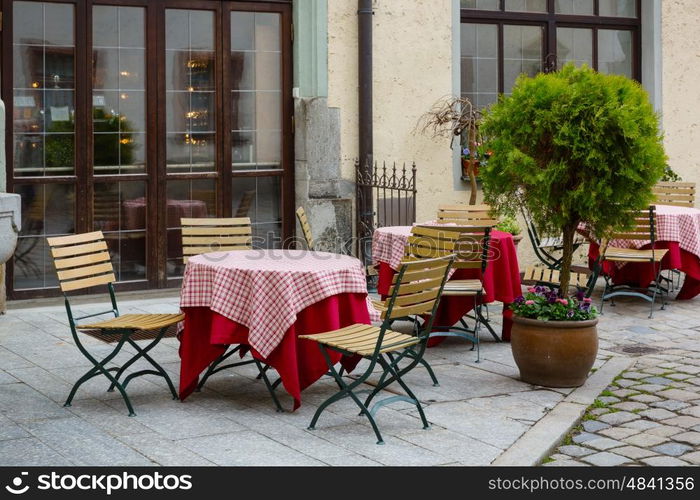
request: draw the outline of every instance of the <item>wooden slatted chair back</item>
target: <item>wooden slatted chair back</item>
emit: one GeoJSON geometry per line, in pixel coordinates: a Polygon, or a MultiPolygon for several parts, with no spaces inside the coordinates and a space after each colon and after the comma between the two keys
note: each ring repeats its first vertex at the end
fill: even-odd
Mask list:
{"type": "Polygon", "coordinates": [[[696,184],[689,182],[658,182],[653,189],[657,204],[677,206],[694,207],[695,205],[696,184]]]}
{"type": "Polygon", "coordinates": [[[609,239],[601,241],[601,251],[604,255],[610,240],[633,240],[650,241],[653,248],[656,238],[655,230],[656,226],[656,207],[653,205],[647,209],[635,212],[633,225],[627,230],[613,233],[609,239]]]}
{"type": "Polygon", "coordinates": [[[61,291],[66,292],[88,288],[100,285],[106,285],[116,281],[107,245],[102,231],[87,233],[47,238],[57,273],[61,291]]]}
{"type": "Polygon", "coordinates": [[[453,269],[480,269],[484,272],[488,258],[491,227],[487,226],[437,226],[419,225],[412,228],[405,253],[407,258],[436,258],[452,254],[456,255],[452,265],[453,269]]]}
{"type": "Polygon", "coordinates": [[[452,223],[464,225],[487,226],[495,226],[498,222],[497,218],[491,214],[491,207],[485,204],[477,205],[466,205],[461,204],[457,205],[439,205],[438,210],[438,223],[452,223]]]}
{"type": "MultiPolygon", "coordinates": [[[[525,285],[535,285],[540,283],[544,283],[559,286],[560,282],[560,271],[558,270],[545,267],[532,266],[527,268],[524,272],[521,279],[521,283],[525,285]]],[[[579,288],[587,288],[590,280],[590,271],[586,272],[574,272],[573,269],[570,275],[570,285],[579,288]]]]}
{"type": "Polygon", "coordinates": [[[304,208],[300,206],[296,211],[296,215],[299,222],[305,239],[309,250],[314,250],[314,242],[312,233],[311,228],[306,215],[304,208]]]}
{"type": "Polygon", "coordinates": [[[182,243],[183,257],[185,264],[190,257],[209,252],[247,250],[252,249],[252,230],[250,218],[244,217],[240,218],[181,218],[182,232],[182,243]]]}
{"type": "Polygon", "coordinates": [[[434,307],[441,294],[448,270],[454,258],[452,253],[438,258],[410,260],[402,262],[401,269],[394,275],[389,292],[390,298],[386,301],[387,307],[382,313],[382,319],[392,320],[412,315],[432,315],[434,307]]]}

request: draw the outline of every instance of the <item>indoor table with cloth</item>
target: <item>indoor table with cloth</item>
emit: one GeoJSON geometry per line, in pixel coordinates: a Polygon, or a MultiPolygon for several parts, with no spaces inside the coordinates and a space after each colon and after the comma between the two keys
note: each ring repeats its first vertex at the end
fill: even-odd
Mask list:
{"type": "MultiPolygon", "coordinates": [[[[190,258],[184,273],[180,301],[180,306],[185,315],[180,348],[181,367],[179,396],[184,401],[196,387],[200,373],[225,352],[227,345],[240,344],[247,346],[254,357],[277,370],[284,388],[294,399],[294,410],[300,406],[301,391],[327,373],[326,363],[316,343],[298,340],[298,336],[331,331],[358,323],[370,324],[370,312],[365,271],[360,261],[354,257],[331,253],[296,250],[245,250],[241,251],[207,253],[190,258]]],[[[352,368],[352,360],[344,359],[344,368],[352,368]]],[[[340,354],[331,354],[337,362],[342,360],[340,354]]]]}
{"type": "MultiPolygon", "coordinates": [[[[507,306],[522,294],[519,267],[515,245],[511,234],[492,229],[488,262],[483,277],[479,269],[457,269],[449,279],[481,279],[484,287],[484,303],[499,301],[503,303],[503,324],[501,334],[501,340],[509,341],[512,324],[512,312],[507,306]]],[[[372,259],[378,270],[377,292],[383,296],[387,295],[394,275],[399,268],[411,233],[411,226],[390,226],[376,229],[373,236],[372,249],[372,259]]],[[[474,297],[444,296],[441,300],[433,325],[454,325],[466,314],[474,308],[474,297]]],[[[431,337],[428,346],[434,346],[445,337],[431,337]]]]}
{"type": "MultiPolygon", "coordinates": [[[[676,269],[686,274],[682,288],[676,296],[676,300],[689,300],[700,294],[700,211],[696,208],[656,204],[656,239],[655,248],[668,250],[661,263],[661,269],[676,269]]],[[[649,263],[626,263],[618,268],[612,260],[604,263],[603,271],[609,275],[615,284],[630,284],[645,288],[655,279],[653,266],[649,263]]],[[[616,247],[622,246],[630,248],[643,249],[650,248],[650,242],[638,240],[612,240],[609,244],[616,247]]],[[[599,255],[599,245],[592,241],[589,250],[589,263],[592,268],[599,255]]]]}

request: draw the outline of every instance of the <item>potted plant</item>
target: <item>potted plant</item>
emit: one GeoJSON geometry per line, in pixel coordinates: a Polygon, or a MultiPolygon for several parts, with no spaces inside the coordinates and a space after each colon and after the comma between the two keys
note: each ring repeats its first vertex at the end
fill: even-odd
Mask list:
{"type": "Polygon", "coordinates": [[[539,384],[558,387],[581,385],[591,367],[597,350],[596,317],[578,315],[579,300],[568,297],[574,242],[577,229],[583,224],[599,238],[631,227],[634,211],[646,208],[653,201],[652,187],[663,174],[666,161],[657,117],[645,91],[639,84],[623,76],[601,74],[585,66],[578,68],[569,63],[557,72],[528,77],[520,75],[510,97],[503,97],[486,112],[481,123],[481,131],[493,155],[480,172],[487,202],[500,213],[516,213],[522,206],[529,211],[535,224],[549,234],[562,234],[563,248],[558,299],[567,301],[565,316],[554,316],[549,306],[533,317],[522,305],[536,306],[541,299],[526,296],[514,306],[512,337],[513,354],[524,380],[539,384]],[[549,369],[534,378],[534,367],[524,365],[535,360],[549,369]]]}
{"type": "Polygon", "coordinates": [[[511,215],[506,215],[501,217],[499,222],[494,228],[500,231],[510,233],[513,237],[514,242],[516,246],[522,239],[522,230],[516,218],[511,215]]]}
{"type": "Polygon", "coordinates": [[[420,117],[415,129],[432,137],[449,137],[451,149],[454,145],[455,138],[459,140],[462,172],[461,179],[470,183],[470,194],[469,205],[475,205],[477,200],[477,178],[480,166],[484,164],[489,156],[488,150],[483,148],[479,127],[481,112],[475,108],[469,99],[462,97],[447,96],[438,100],[429,111],[420,117]]]}

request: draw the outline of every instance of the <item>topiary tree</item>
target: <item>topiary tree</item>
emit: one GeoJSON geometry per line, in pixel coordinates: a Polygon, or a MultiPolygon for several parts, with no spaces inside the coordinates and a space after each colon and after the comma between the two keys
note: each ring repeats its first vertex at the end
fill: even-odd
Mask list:
{"type": "Polygon", "coordinates": [[[486,201],[501,213],[513,213],[522,206],[528,209],[534,222],[544,233],[564,235],[559,296],[567,295],[575,234],[580,223],[585,223],[594,234],[602,238],[617,230],[630,228],[633,217],[630,211],[646,208],[653,199],[652,187],[663,174],[666,161],[658,120],[645,91],[639,84],[623,76],[605,75],[586,67],[577,68],[569,64],[557,72],[529,77],[520,75],[510,97],[503,97],[484,114],[481,130],[493,155],[481,173],[486,201]]]}

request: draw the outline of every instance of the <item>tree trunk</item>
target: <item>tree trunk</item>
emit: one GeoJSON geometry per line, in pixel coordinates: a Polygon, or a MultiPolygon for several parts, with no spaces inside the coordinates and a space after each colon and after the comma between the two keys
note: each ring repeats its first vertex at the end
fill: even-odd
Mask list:
{"type": "Polygon", "coordinates": [[[559,296],[565,299],[568,295],[568,289],[570,281],[570,273],[573,255],[573,242],[578,224],[578,222],[567,225],[563,227],[563,246],[562,263],[560,273],[560,283],[559,296]]]}
{"type": "Polygon", "coordinates": [[[476,155],[476,132],[473,126],[469,131],[469,136],[468,141],[469,147],[468,174],[470,181],[470,196],[469,205],[476,205],[477,197],[477,187],[476,176],[474,170],[475,169],[474,165],[477,160],[476,155]]]}

